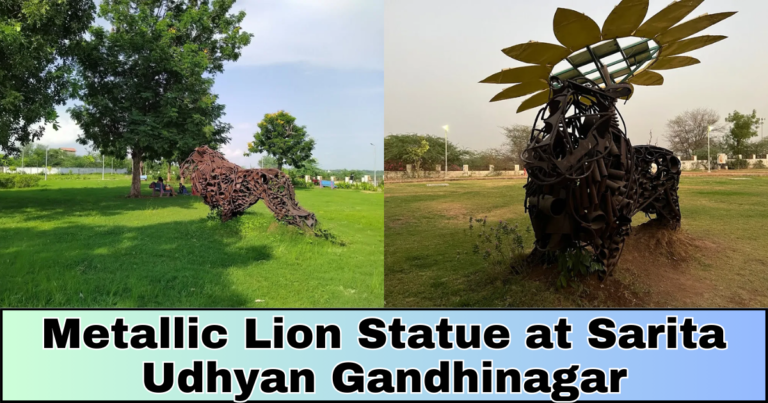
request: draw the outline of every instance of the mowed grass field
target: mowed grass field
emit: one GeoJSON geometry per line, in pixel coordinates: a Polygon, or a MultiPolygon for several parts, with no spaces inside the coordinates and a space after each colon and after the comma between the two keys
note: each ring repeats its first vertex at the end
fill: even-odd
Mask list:
{"type": "MultiPolygon", "coordinates": [[[[683,175],[680,186],[682,230],[674,235],[649,233],[634,228],[614,276],[601,283],[593,278],[582,280],[574,287],[559,289],[555,286],[556,272],[540,269],[514,276],[509,270],[488,268],[481,257],[471,252],[476,239],[468,232],[469,217],[488,217],[489,224],[503,220],[518,224],[525,237],[526,245],[532,247],[533,233],[525,234],[529,219],[523,208],[524,179],[457,181],[443,187],[427,186],[423,183],[389,184],[385,192],[385,298],[387,307],[511,307],[626,306],[725,307],[768,307],[768,177],[704,177],[683,175]]],[[[642,214],[633,218],[633,227],[648,220],[642,214]]]]}
{"type": "Polygon", "coordinates": [[[130,180],[122,177],[109,180],[47,180],[39,188],[0,190],[0,306],[12,307],[383,307],[383,194],[348,190],[313,189],[296,191],[299,204],[316,214],[322,228],[346,242],[347,246],[340,246],[276,222],[270,211],[261,202],[250,208],[242,217],[223,223],[206,219],[210,209],[196,196],[151,198],[147,183],[141,183],[147,198],[127,199],[130,180]]]}

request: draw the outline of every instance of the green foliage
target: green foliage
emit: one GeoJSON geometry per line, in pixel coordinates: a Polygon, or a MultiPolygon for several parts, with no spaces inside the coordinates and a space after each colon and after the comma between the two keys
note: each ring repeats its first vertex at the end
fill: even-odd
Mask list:
{"type": "Polygon", "coordinates": [[[729,169],[733,170],[738,169],[747,169],[749,168],[749,164],[748,160],[742,159],[729,159],[726,164],[728,168],[729,169]]]}
{"type": "Polygon", "coordinates": [[[325,171],[318,167],[318,162],[313,158],[305,161],[301,168],[287,168],[282,170],[291,177],[293,181],[304,180],[306,175],[308,175],[312,178],[325,175],[325,171]]]}
{"type": "Polygon", "coordinates": [[[336,181],[335,186],[339,189],[346,189],[368,191],[383,191],[384,183],[380,181],[377,186],[374,186],[373,183],[367,182],[357,182],[349,183],[341,181],[336,181]]]}
{"type": "MultiPolygon", "coordinates": [[[[487,266],[491,268],[510,270],[518,274],[522,273],[527,270],[528,266],[526,262],[526,254],[523,236],[519,230],[517,224],[511,225],[505,221],[501,221],[496,225],[487,226],[487,217],[482,219],[469,217],[469,229],[470,233],[474,233],[474,228],[477,224],[480,230],[477,234],[477,240],[473,247],[473,253],[477,255],[481,255],[487,266]]],[[[525,232],[530,233],[532,228],[527,227],[525,232]]]]}
{"type": "Polygon", "coordinates": [[[37,187],[41,179],[42,179],[40,175],[12,174],[0,174],[0,189],[25,188],[37,187]]]}
{"type": "MultiPolygon", "coordinates": [[[[44,157],[48,148],[48,166],[62,168],[102,168],[101,158],[106,158],[105,164],[107,171],[113,167],[116,169],[130,169],[132,161],[128,160],[105,156],[101,156],[92,152],[86,155],[75,155],[59,149],[55,149],[39,144],[26,144],[21,150],[24,156],[24,166],[29,167],[40,167],[45,165],[46,157],[44,157]]],[[[22,161],[21,155],[9,158],[4,162],[10,165],[20,166],[22,161]]]]}
{"type": "Polygon", "coordinates": [[[758,160],[752,167],[752,168],[757,169],[765,169],[766,167],[766,166],[762,159],[760,160],[758,160]]]}
{"type": "MultiPolygon", "coordinates": [[[[394,134],[386,136],[384,140],[384,156],[385,166],[411,163],[410,153],[422,146],[422,141],[426,141],[428,148],[421,156],[421,165],[427,169],[431,170],[437,165],[444,165],[445,161],[445,149],[446,145],[444,137],[429,135],[423,135],[412,133],[406,134],[394,134]]],[[[450,141],[447,142],[448,152],[447,156],[449,165],[461,165],[462,159],[470,153],[467,150],[461,149],[450,141]]]]}
{"type": "Polygon", "coordinates": [[[265,114],[263,120],[257,124],[260,131],[254,134],[254,141],[248,144],[248,153],[260,153],[265,152],[276,159],[278,169],[282,169],[284,165],[289,165],[295,168],[301,168],[312,159],[312,154],[315,144],[314,140],[308,137],[305,126],[295,125],[296,118],[283,110],[270,114],[265,114]]]}
{"type": "Polygon", "coordinates": [[[70,96],[70,74],[73,68],[72,59],[73,45],[79,41],[93,20],[95,7],[92,0],[59,0],[55,1],[27,0],[3,0],[0,4],[0,150],[6,150],[13,154],[18,153],[19,147],[42,137],[45,129],[43,125],[32,127],[38,123],[52,124],[54,130],[58,129],[55,106],[64,104],[70,96]]]}
{"type": "Polygon", "coordinates": [[[560,274],[557,281],[557,287],[563,288],[569,285],[574,285],[573,280],[590,274],[599,272],[604,270],[603,266],[595,260],[595,258],[591,251],[581,247],[574,247],[562,252],[557,252],[557,263],[560,274]]]}
{"type": "Polygon", "coordinates": [[[749,140],[758,135],[758,130],[760,122],[755,110],[749,115],[735,111],[727,116],[725,121],[731,124],[730,130],[725,134],[724,139],[729,149],[733,155],[747,155],[749,140]]]}
{"type": "Polygon", "coordinates": [[[265,155],[259,159],[259,167],[263,169],[272,168],[278,168],[278,164],[277,159],[269,155],[265,155]]]}
{"type": "Polygon", "coordinates": [[[419,172],[424,155],[429,149],[429,145],[426,140],[422,139],[420,143],[416,146],[408,147],[405,151],[405,161],[415,164],[415,170],[419,172]]]}
{"type": "MultiPolygon", "coordinates": [[[[251,35],[241,31],[239,26],[246,13],[228,14],[235,0],[207,2],[116,0],[103,0],[98,15],[112,25],[111,31],[100,26],[91,26],[88,39],[80,42],[76,53],[78,64],[78,95],[83,104],[70,108],[70,114],[84,132],[79,140],[82,144],[91,143],[104,154],[124,159],[129,152],[135,163],[145,160],[179,160],[185,158],[197,146],[208,145],[214,148],[228,140],[229,124],[223,122],[224,108],[212,92],[215,74],[223,72],[224,62],[237,60],[243,47],[250,42],[251,35]]],[[[134,175],[130,196],[138,197],[138,175],[134,175]]]]}

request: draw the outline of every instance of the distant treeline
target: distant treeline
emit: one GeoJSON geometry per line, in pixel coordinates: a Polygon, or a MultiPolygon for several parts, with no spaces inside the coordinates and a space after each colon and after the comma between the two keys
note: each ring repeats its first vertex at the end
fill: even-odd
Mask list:
{"type": "MultiPolygon", "coordinates": [[[[462,170],[464,165],[468,165],[470,170],[488,170],[492,164],[496,170],[512,170],[516,164],[522,166],[520,155],[530,138],[531,126],[515,125],[501,128],[504,141],[501,146],[478,151],[461,148],[449,140],[447,144],[447,157],[448,169],[454,171],[462,170]]],[[[401,171],[406,170],[406,165],[411,164],[413,169],[428,170],[436,170],[439,165],[443,170],[446,162],[446,142],[444,137],[411,133],[405,134],[393,134],[385,137],[385,171],[401,171]]]]}

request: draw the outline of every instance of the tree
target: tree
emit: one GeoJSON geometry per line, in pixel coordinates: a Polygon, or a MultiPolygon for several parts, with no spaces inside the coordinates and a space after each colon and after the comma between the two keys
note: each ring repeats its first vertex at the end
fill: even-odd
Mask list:
{"type": "Polygon", "coordinates": [[[286,164],[296,168],[302,168],[305,163],[312,158],[312,153],[315,144],[314,140],[308,137],[305,126],[295,125],[295,117],[281,110],[271,114],[265,114],[263,120],[258,123],[259,131],[254,134],[254,142],[248,143],[248,153],[245,154],[266,152],[277,160],[277,168],[282,169],[286,164]]]}
{"type": "Polygon", "coordinates": [[[278,166],[277,159],[269,155],[265,155],[259,159],[259,167],[263,169],[272,168],[277,168],[278,166]]]}
{"type": "Polygon", "coordinates": [[[416,146],[409,147],[406,151],[405,160],[414,164],[416,172],[420,171],[420,168],[424,154],[430,149],[429,145],[427,141],[422,139],[420,144],[416,146]]]}
{"type": "Polygon", "coordinates": [[[32,127],[39,123],[52,123],[54,130],[58,130],[55,106],[63,104],[70,95],[70,74],[72,67],[72,45],[81,38],[92,21],[95,8],[92,0],[62,0],[52,1],[30,0],[3,0],[0,4],[0,149],[14,154],[19,152],[19,147],[41,138],[44,133],[44,126],[32,127]]]}
{"type": "MultiPolygon", "coordinates": [[[[405,134],[391,134],[385,137],[384,142],[384,156],[385,166],[394,166],[409,163],[408,158],[409,150],[414,147],[418,148],[423,140],[428,143],[429,148],[422,157],[422,165],[431,168],[445,163],[445,138],[431,135],[423,135],[412,133],[405,134]]],[[[448,141],[447,146],[447,157],[449,165],[459,165],[469,152],[448,141]]]]}
{"type": "Polygon", "coordinates": [[[667,121],[665,137],[670,144],[670,150],[678,153],[687,159],[690,159],[694,151],[707,147],[707,133],[708,127],[712,127],[710,135],[721,133],[725,128],[721,125],[716,124],[721,118],[714,110],[708,109],[699,108],[686,111],[672,119],[667,121]]]}
{"type": "Polygon", "coordinates": [[[750,115],[742,114],[736,110],[727,116],[725,121],[731,124],[730,130],[725,134],[724,138],[726,145],[733,155],[737,155],[744,154],[748,151],[750,139],[758,135],[758,130],[760,123],[755,110],[750,115]]]}
{"type": "Polygon", "coordinates": [[[111,31],[95,25],[89,29],[90,38],[81,42],[77,49],[78,73],[77,90],[83,104],[70,109],[70,114],[84,132],[78,141],[82,144],[93,143],[103,154],[122,159],[130,153],[133,163],[130,197],[139,197],[141,164],[145,160],[177,160],[185,158],[194,148],[203,145],[215,146],[229,140],[226,135],[231,127],[220,120],[224,114],[224,107],[216,102],[218,97],[211,92],[215,74],[223,72],[224,61],[236,61],[240,55],[240,50],[250,42],[251,35],[241,31],[239,26],[246,13],[228,14],[235,0],[202,1],[162,0],[103,0],[98,14],[112,25],[111,31]]]}
{"type": "Polygon", "coordinates": [[[529,126],[516,124],[511,126],[502,127],[506,139],[505,146],[511,158],[511,165],[523,165],[521,155],[530,142],[532,128],[529,126]]]}

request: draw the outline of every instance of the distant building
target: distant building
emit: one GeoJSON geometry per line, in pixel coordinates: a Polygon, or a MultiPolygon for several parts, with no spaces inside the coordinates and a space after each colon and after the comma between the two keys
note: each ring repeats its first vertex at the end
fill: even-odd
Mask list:
{"type": "Polygon", "coordinates": [[[74,155],[76,154],[76,149],[72,148],[60,148],[60,150],[61,150],[67,153],[67,154],[74,155]]]}

